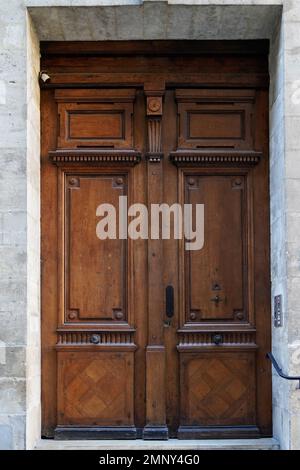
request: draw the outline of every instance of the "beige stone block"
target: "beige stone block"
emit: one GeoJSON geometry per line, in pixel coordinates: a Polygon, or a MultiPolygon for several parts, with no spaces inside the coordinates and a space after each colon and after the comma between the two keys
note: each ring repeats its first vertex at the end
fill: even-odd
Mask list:
{"type": "Polygon", "coordinates": [[[289,277],[287,282],[288,290],[288,298],[289,320],[289,341],[295,333],[297,337],[297,331],[295,332],[295,328],[298,328],[299,324],[300,308],[299,299],[300,277],[289,277]]]}
{"type": "Polygon", "coordinates": [[[11,178],[7,177],[0,186],[0,208],[6,211],[24,211],[26,208],[26,181],[25,177],[19,177],[11,178]]]}
{"type": "Polygon", "coordinates": [[[290,426],[289,413],[288,409],[284,409],[275,405],[273,408],[273,430],[274,436],[279,442],[281,450],[288,450],[290,447],[290,426]]]}
{"type": "Polygon", "coordinates": [[[6,103],[6,94],[7,96],[6,82],[4,80],[0,80],[0,105],[5,105],[6,103]]]}
{"type": "Polygon", "coordinates": [[[291,82],[295,80],[299,80],[300,62],[300,58],[298,52],[293,49],[286,49],[285,52],[284,57],[285,77],[285,81],[287,82],[291,82]]]}
{"type": "Polygon", "coordinates": [[[3,278],[11,278],[9,277],[21,278],[26,276],[27,268],[26,264],[27,262],[27,255],[26,250],[24,246],[16,246],[8,248],[7,246],[0,246],[0,276],[3,278]]]}
{"type": "Polygon", "coordinates": [[[299,22],[300,20],[300,8],[299,1],[297,0],[284,0],[283,5],[283,18],[285,23],[289,24],[293,22],[299,22]]]}
{"type": "MultiPolygon", "coordinates": [[[[2,221],[3,227],[2,225],[3,235],[3,245],[26,245],[27,241],[26,231],[27,221],[26,213],[17,211],[15,212],[7,212],[2,214],[2,221]]],[[[6,252],[10,249],[6,246],[6,252]]]]}
{"type": "Polygon", "coordinates": [[[299,277],[300,275],[300,242],[298,239],[296,243],[291,242],[287,243],[287,270],[290,276],[294,278],[295,277],[299,277]]]}
{"type": "Polygon", "coordinates": [[[300,149],[298,150],[290,150],[286,156],[286,167],[285,165],[286,171],[286,177],[289,178],[293,178],[300,179],[300,149]]]}
{"type": "Polygon", "coordinates": [[[12,415],[0,415],[0,448],[7,450],[19,450],[24,449],[25,441],[25,416],[23,415],[12,416],[12,415]]]}
{"type": "Polygon", "coordinates": [[[286,149],[287,151],[292,150],[299,150],[300,148],[300,136],[299,132],[300,120],[300,116],[290,116],[286,115],[285,119],[286,141],[286,149]]]}
{"type": "Polygon", "coordinates": [[[25,21],[24,21],[20,24],[8,24],[5,28],[5,35],[3,39],[2,46],[5,48],[14,48],[14,50],[19,49],[23,50],[25,42],[25,21]]]}
{"type": "Polygon", "coordinates": [[[0,419],[0,450],[13,450],[13,440],[12,427],[8,424],[1,424],[1,417],[0,419]]]}
{"type": "Polygon", "coordinates": [[[296,179],[294,179],[288,178],[290,179],[286,179],[286,210],[292,213],[300,212],[300,180],[296,179]]]}
{"type": "MultiPolygon", "coordinates": [[[[9,149],[5,148],[1,148],[1,179],[4,185],[7,178],[13,178],[22,176],[24,177],[26,173],[26,148],[21,149],[13,148],[9,149]]],[[[0,198],[0,207],[2,207],[1,200],[0,198]]]]}
{"type": "Polygon", "coordinates": [[[144,38],[144,22],[143,7],[136,8],[135,6],[127,6],[125,7],[120,7],[115,9],[115,25],[117,38],[120,40],[137,39],[144,38]]]}
{"type": "Polygon", "coordinates": [[[293,413],[291,416],[291,441],[290,450],[299,450],[300,434],[300,413],[293,413]]]}
{"type": "Polygon", "coordinates": [[[17,414],[24,413],[26,406],[25,379],[17,378],[10,378],[0,377],[0,409],[2,414],[6,413],[11,414],[17,414]]]}
{"type": "Polygon", "coordinates": [[[287,227],[287,237],[286,235],[287,242],[291,243],[291,245],[289,245],[289,250],[291,255],[297,255],[296,249],[299,248],[300,250],[300,241],[299,237],[300,229],[300,212],[290,212],[286,215],[287,227]]]}
{"type": "MultiPolygon", "coordinates": [[[[6,276],[3,278],[0,277],[0,305],[4,307],[4,311],[7,303],[11,304],[14,303],[18,306],[18,302],[22,301],[21,302],[22,307],[26,299],[26,281],[24,277],[20,279],[21,278],[7,278],[6,276]]],[[[25,316],[25,311],[23,313],[25,316]]]]}
{"type": "MultiPolygon", "coordinates": [[[[0,324],[6,326],[1,328],[0,333],[0,340],[4,341],[8,346],[19,345],[24,345],[26,340],[26,319],[25,314],[26,310],[25,305],[20,305],[16,302],[10,300],[12,299],[8,294],[4,302],[3,297],[0,301],[0,324]]],[[[0,285],[4,285],[0,281],[0,285]]]]}
{"type": "Polygon", "coordinates": [[[0,377],[23,378],[25,377],[26,367],[26,351],[24,346],[17,346],[13,347],[9,346],[6,349],[6,359],[5,364],[0,364],[0,377]]]}

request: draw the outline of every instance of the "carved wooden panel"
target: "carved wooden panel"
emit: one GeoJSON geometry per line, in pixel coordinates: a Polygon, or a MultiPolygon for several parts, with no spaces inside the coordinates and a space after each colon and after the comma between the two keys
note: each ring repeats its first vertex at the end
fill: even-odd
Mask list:
{"type": "Polygon", "coordinates": [[[225,330],[217,331],[211,330],[201,331],[188,331],[184,330],[179,333],[179,343],[177,347],[178,351],[186,351],[201,350],[215,348],[233,349],[238,348],[257,349],[256,340],[256,329],[244,329],[239,331],[231,330],[227,331],[225,330]]]}
{"type": "Polygon", "coordinates": [[[116,348],[119,350],[123,349],[130,350],[135,350],[136,348],[134,341],[134,330],[119,331],[113,330],[104,331],[94,330],[73,330],[69,329],[59,329],[57,332],[57,342],[56,349],[71,347],[69,348],[91,346],[96,347],[98,351],[101,348],[105,349],[110,348],[116,348]]]}
{"type": "Polygon", "coordinates": [[[181,399],[181,425],[186,426],[223,426],[254,425],[256,416],[255,377],[255,355],[251,352],[242,352],[236,353],[215,351],[211,353],[185,353],[180,355],[181,399]]]}
{"type": "Polygon", "coordinates": [[[133,352],[74,352],[58,351],[58,425],[119,426],[133,424],[133,352]]]}
{"type": "Polygon", "coordinates": [[[262,155],[260,152],[251,151],[221,150],[206,150],[200,149],[196,150],[190,149],[192,150],[178,150],[170,153],[169,157],[173,164],[179,167],[187,167],[185,166],[195,167],[252,167],[256,165],[261,161],[262,155]]]}
{"type": "Polygon", "coordinates": [[[248,321],[249,305],[249,291],[251,284],[252,268],[250,262],[251,257],[248,252],[248,244],[251,237],[251,212],[247,194],[249,190],[246,175],[220,172],[212,175],[209,171],[200,174],[195,169],[193,173],[183,172],[182,176],[183,180],[184,202],[192,205],[204,204],[204,245],[201,250],[189,251],[184,250],[183,258],[184,276],[182,287],[185,300],[185,316],[183,320],[186,324],[208,322],[208,323],[227,322],[243,323],[248,321]]]}
{"type": "Polygon", "coordinates": [[[179,122],[178,145],[178,149],[216,148],[239,149],[253,149],[253,143],[252,126],[254,93],[250,90],[213,90],[179,89],[175,91],[178,105],[178,116],[179,122]]]}
{"type": "Polygon", "coordinates": [[[162,117],[163,109],[162,96],[155,96],[151,95],[147,97],[147,105],[148,143],[148,150],[146,154],[146,158],[151,162],[159,162],[163,158],[162,147],[162,117]]]}
{"type": "Polygon", "coordinates": [[[81,166],[83,165],[91,167],[96,166],[111,166],[120,165],[133,166],[141,161],[141,153],[133,150],[119,150],[83,149],[65,150],[50,151],[49,154],[50,161],[57,166],[65,166],[66,164],[74,166],[81,166]]]}
{"type": "MultiPolygon", "coordinates": [[[[97,225],[103,217],[96,214],[98,206],[103,203],[112,205],[117,210],[119,203],[119,196],[127,196],[128,177],[127,173],[86,173],[64,173],[65,196],[63,225],[65,246],[63,252],[63,269],[65,281],[60,284],[65,287],[62,296],[64,300],[64,322],[91,322],[102,321],[124,322],[127,318],[127,294],[128,251],[127,240],[120,240],[115,232],[115,239],[108,238],[100,239],[96,231],[97,225]]],[[[115,230],[119,229],[116,224],[115,230]]]]}
{"type": "Polygon", "coordinates": [[[57,90],[55,95],[58,102],[59,123],[58,148],[81,148],[96,147],[106,149],[122,148],[127,149],[133,147],[133,136],[132,125],[133,103],[135,96],[135,91],[126,89],[112,90],[107,90],[57,90]]]}

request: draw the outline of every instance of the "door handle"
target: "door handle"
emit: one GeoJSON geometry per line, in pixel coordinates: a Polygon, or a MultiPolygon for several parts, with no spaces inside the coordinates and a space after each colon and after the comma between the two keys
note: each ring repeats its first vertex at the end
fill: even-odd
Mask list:
{"type": "Polygon", "coordinates": [[[170,285],[166,287],[166,315],[168,318],[172,318],[174,315],[174,290],[173,286],[170,285]]]}

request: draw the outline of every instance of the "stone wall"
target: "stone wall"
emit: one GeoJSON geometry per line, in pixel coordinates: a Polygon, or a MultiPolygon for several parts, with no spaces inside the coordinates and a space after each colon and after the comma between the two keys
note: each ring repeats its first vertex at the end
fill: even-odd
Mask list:
{"type": "Polygon", "coordinates": [[[9,2],[0,2],[0,130],[0,277],[0,319],[1,325],[0,338],[6,345],[6,362],[0,365],[0,448],[23,448],[25,444],[26,398],[26,379],[27,291],[27,133],[26,124],[27,114],[26,43],[26,11],[22,0],[13,0],[9,2]]]}
{"type": "MultiPolygon", "coordinates": [[[[300,132],[300,20],[300,2],[296,0],[285,1],[283,21],[284,27],[284,84],[285,106],[284,110],[285,120],[285,182],[286,204],[285,208],[286,218],[286,267],[287,297],[286,308],[287,316],[286,323],[288,351],[288,361],[284,365],[291,375],[300,375],[300,132]]],[[[289,439],[288,448],[300,449],[300,391],[295,389],[297,384],[293,383],[289,389],[289,439]]],[[[286,343],[282,341],[283,349],[286,343]]]]}
{"type": "MultiPolygon", "coordinates": [[[[0,436],[0,448],[32,448],[40,435],[40,302],[39,281],[40,273],[39,222],[40,216],[39,189],[39,95],[38,78],[39,58],[38,45],[40,40],[164,39],[240,39],[271,38],[270,67],[271,78],[270,97],[270,139],[271,171],[270,184],[271,200],[272,296],[282,293],[284,304],[284,327],[273,330],[273,350],[281,366],[290,373],[300,374],[300,240],[300,211],[298,207],[300,199],[300,62],[300,2],[296,0],[173,0],[166,1],[118,0],[11,0],[0,2],[0,153],[0,436]]],[[[283,448],[300,448],[300,394],[295,385],[285,382],[274,374],[274,433],[283,448]]]]}
{"type": "MultiPolygon", "coordinates": [[[[285,207],[286,203],[285,184],[285,123],[284,108],[285,104],[284,87],[284,25],[281,17],[275,26],[272,37],[269,61],[270,74],[271,78],[269,103],[270,107],[270,194],[271,216],[271,255],[272,300],[277,295],[283,295],[283,309],[284,319],[282,328],[272,328],[272,341],[273,353],[280,364],[288,365],[288,343],[287,298],[286,235],[286,218],[285,207]]],[[[290,438],[288,412],[289,406],[289,383],[281,379],[273,369],[273,422],[274,434],[280,441],[282,448],[288,448],[290,438]]],[[[274,306],[272,301],[272,311],[274,306]]]]}
{"type": "MultiPolygon", "coordinates": [[[[273,328],[272,341],[274,354],[283,370],[292,375],[299,375],[300,369],[300,244],[299,236],[300,224],[300,139],[299,135],[300,123],[300,37],[300,5],[297,0],[284,1],[282,17],[277,23],[272,36],[270,58],[270,74],[271,78],[270,95],[270,154],[271,158],[270,177],[271,219],[272,288],[272,298],[279,294],[283,294],[283,328],[273,328]]],[[[295,382],[291,383],[284,381],[274,372],[273,379],[273,418],[274,436],[278,438],[283,449],[300,449],[300,393],[295,382]]]]}
{"type": "Polygon", "coordinates": [[[39,62],[39,41],[35,35],[31,20],[26,10],[23,0],[12,0],[8,2],[0,2],[0,36],[1,40],[0,61],[0,247],[0,339],[5,347],[5,355],[0,362],[0,448],[23,449],[27,440],[30,447],[30,436],[34,435],[35,441],[40,432],[40,270],[40,151],[39,86],[38,82],[39,62]]]}

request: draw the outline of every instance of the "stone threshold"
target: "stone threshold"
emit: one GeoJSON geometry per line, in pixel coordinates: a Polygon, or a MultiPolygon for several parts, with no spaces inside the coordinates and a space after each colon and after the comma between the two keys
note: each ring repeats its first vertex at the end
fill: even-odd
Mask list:
{"type": "Polygon", "coordinates": [[[124,450],[280,450],[278,441],[273,438],[263,438],[261,439],[244,439],[212,440],[184,440],[170,439],[166,441],[120,440],[74,440],[64,441],[45,439],[41,439],[35,447],[35,450],[124,450]]]}

